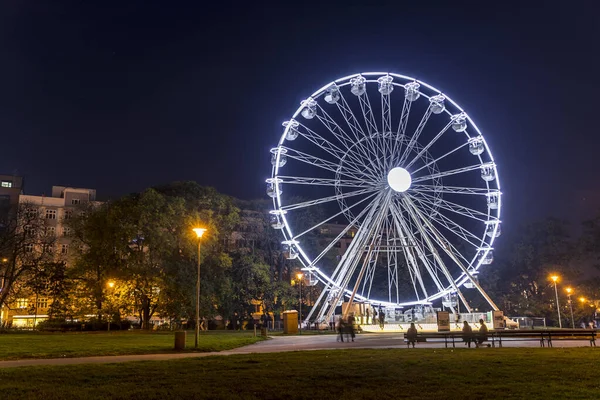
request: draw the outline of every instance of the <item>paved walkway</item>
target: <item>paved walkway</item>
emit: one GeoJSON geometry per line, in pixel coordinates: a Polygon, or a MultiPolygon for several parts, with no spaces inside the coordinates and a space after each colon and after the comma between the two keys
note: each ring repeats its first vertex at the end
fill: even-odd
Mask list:
{"type": "MultiPolygon", "coordinates": [[[[291,351],[323,350],[357,348],[398,348],[407,349],[403,340],[403,336],[395,333],[384,333],[382,334],[362,334],[357,336],[354,342],[336,342],[336,335],[320,335],[276,336],[271,339],[236,349],[218,352],[198,353],[171,353],[136,355],[106,356],[71,358],[37,359],[28,359],[8,361],[0,361],[0,368],[49,365],[97,364],[98,363],[117,363],[135,361],[157,361],[214,356],[221,356],[241,354],[285,352],[291,351]]],[[[508,340],[504,338],[502,347],[539,347],[539,341],[508,340]]],[[[579,340],[555,342],[555,347],[584,347],[588,342],[579,340]]],[[[445,348],[444,341],[428,341],[427,343],[417,344],[417,348],[445,348]]],[[[457,342],[455,347],[463,348],[465,344],[457,342]]]]}

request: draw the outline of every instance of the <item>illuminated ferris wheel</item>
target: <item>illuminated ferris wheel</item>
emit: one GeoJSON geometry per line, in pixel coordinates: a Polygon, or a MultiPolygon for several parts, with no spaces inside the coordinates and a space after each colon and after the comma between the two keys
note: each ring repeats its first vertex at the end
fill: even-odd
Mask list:
{"type": "Polygon", "coordinates": [[[341,301],[357,301],[387,306],[404,307],[441,301],[452,308],[457,304],[447,300],[454,297],[472,311],[463,293],[464,288],[476,288],[494,309],[498,308],[480,286],[477,277],[480,268],[493,260],[493,242],[500,233],[501,192],[496,164],[484,137],[468,114],[448,96],[424,82],[394,73],[368,72],[340,78],[320,88],[307,98],[286,123],[279,142],[271,151],[272,175],[267,181],[267,194],[273,198],[272,227],[281,230],[287,256],[300,262],[307,273],[323,284],[324,288],[307,319],[323,320],[330,318],[341,301]],[[333,222],[340,227],[336,234],[305,247],[306,237],[333,222]],[[319,207],[321,218],[310,226],[295,226],[296,215],[319,207]],[[343,254],[337,253],[336,244],[352,232],[352,238],[343,254]]]}

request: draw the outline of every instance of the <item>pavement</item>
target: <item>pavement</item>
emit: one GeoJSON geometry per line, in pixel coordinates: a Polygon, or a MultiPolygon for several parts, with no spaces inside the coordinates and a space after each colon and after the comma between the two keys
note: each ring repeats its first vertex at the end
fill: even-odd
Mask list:
{"type": "MultiPolygon", "coordinates": [[[[388,348],[396,348],[407,349],[406,345],[403,340],[403,335],[396,333],[369,333],[357,335],[354,342],[336,342],[337,335],[308,335],[286,336],[275,336],[267,340],[231,350],[218,352],[196,353],[185,352],[137,355],[105,356],[69,358],[34,359],[28,359],[5,361],[0,361],[0,368],[7,368],[33,366],[43,366],[48,365],[52,366],[82,364],[117,363],[137,361],[159,361],[192,358],[260,353],[271,353],[280,352],[361,348],[383,349],[388,348]]],[[[526,341],[517,339],[513,340],[503,339],[503,347],[522,347],[526,348],[539,347],[539,341],[535,340],[526,341]]],[[[582,340],[555,341],[554,347],[584,347],[590,343],[582,340]]],[[[425,343],[418,343],[416,348],[445,348],[444,340],[438,341],[429,340],[425,343]]],[[[464,342],[456,342],[456,348],[465,348],[464,342]]]]}

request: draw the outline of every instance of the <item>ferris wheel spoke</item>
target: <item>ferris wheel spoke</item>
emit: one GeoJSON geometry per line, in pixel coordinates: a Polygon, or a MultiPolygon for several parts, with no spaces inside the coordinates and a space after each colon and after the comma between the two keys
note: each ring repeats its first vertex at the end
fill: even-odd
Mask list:
{"type": "Polygon", "coordinates": [[[298,133],[312,143],[325,151],[334,157],[338,160],[342,160],[347,154],[353,161],[363,167],[362,171],[360,167],[356,167],[350,163],[346,163],[346,167],[354,172],[360,173],[364,173],[364,167],[367,167],[361,163],[363,162],[354,157],[353,153],[350,153],[341,149],[304,125],[299,122],[299,127],[303,127],[303,130],[297,129],[298,133]]]}
{"type": "Polygon", "coordinates": [[[343,180],[320,178],[307,177],[289,176],[278,176],[279,182],[282,184],[309,185],[314,186],[348,187],[353,188],[372,188],[376,186],[375,184],[369,181],[365,180],[343,180]]]}
{"type": "Polygon", "coordinates": [[[421,195],[424,197],[424,201],[429,202],[449,211],[462,215],[469,218],[481,221],[485,223],[489,220],[490,216],[488,213],[481,212],[481,211],[464,206],[445,200],[441,198],[437,198],[428,194],[423,193],[421,195]]]}
{"type": "MultiPolygon", "coordinates": [[[[356,226],[360,221],[362,217],[378,203],[381,199],[381,193],[376,198],[369,203],[343,230],[326,246],[323,251],[313,259],[311,266],[314,267],[347,233],[350,229],[356,226]]],[[[335,278],[335,273],[331,275],[331,279],[335,278]]]]}
{"type": "Polygon", "coordinates": [[[353,208],[361,204],[370,199],[372,201],[366,206],[369,207],[375,200],[371,199],[378,194],[377,193],[373,193],[355,203],[350,206],[347,206],[337,213],[328,218],[324,219],[308,229],[301,233],[296,235],[293,239],[297,239],[305,234],[310,232],[322,225],[345,213],[349,211],[353,208]]]}
{"type": "Polygon", "coordinates": [[[482,247],[482,237],[476,235],[471,232],[444,215],[436,212],[435,208],[429,203],[424,202],[420,199],[412,197],[412,200],[421,204],[425,208],[433,212],[427,217],[436,222],[461,239],[466,243],[471,245],[475,248],[479,248],[482,247]]]}
{"type": "Polygon", "coordinates": [[[451,121],[426,145],[422,148],[419,152],[404,168],[408,169],[411,166],[426,152],[428,151],[428,149],[432,147],[437,141],[452,125],[452,121],[451,121]]]}
{"type": "Polygon", "coordinates": [[[412,172],[412,174],[415,174],[423,169],[435,164],[446,157],[465,147],[469,145],[469,144],[470,143],[466,142],[437,158],[433,160],[428,162],[423,166],[412,172]]]}
{"type": "Polygon", "coordinates": [[[487,188],[464,187],[448,186],[442,186],[426,185],[420,184],[422,185],[413,185],[409,188],[411,192],[421,192],[444,193],[455,194],[478,195],[488,195],[489,193],[494,191],[487,188]]]}
{"type": "Polygon", "coordinates": [[[477,170],[481,168],[481,164],[476,164],[470,166],[451,170],[445,171],[440,172],[424,176],[420,176],[413,179],[412,180],[413,183],[422,182],[422,181],[449,176],[477,170]]]}
{"type": "MultiPolygon", "coordinates": [[[[412,209],[422,221],[425,226],[429,229],[428,233],[432,236],[435,236],[442,249],[469,279],[494,310],[498,310],[498,308],[491,298],[486,293],[464,265],[458,258],[449,245],[449,244],[431,223],[430,221],[421,214],[408,197],[405,197],[403,200],[408,207],[413,207],[412,209]]],[[[461,299],[468,309],[470,309],[466,300],[457,286],[455,281],[452,279],[452,283],[461,299]]]]}
{"type": "MultiPolygon", "coordinates": [[[[447,248],[442,246],[438,241],[432,241],[432,233],[427,229],[431,229],[431,225],[414,206],[408,197],[404,197],[402,201],[411,217],[419,227],[419,231],[420,231],[436,261],[438,267],[446,278],[450,286],[452,286],[459,296],[467,308],[470,313],[471,311],[466,300],[462,294],[446,264],[440,256],[436,248],[436,243],[444,252],[448,253],[447,248]]],[[[450,256],[461,268],[462,264],[450,256]]]]}
{"type": "Polygon", "coordinates": [[[412,103],[407,97],[405,97],[398,127],[392,153],[391,154],[391,160],[394,161],[397,154],[399,154],[402,148],[402,140],[405,138],[407,125],[412,103]]]}
{"type": "Polygon", "coordinates": [[[294,149],[289,147],[281,147],[286,150],[286,156],[309,165],[324,169],[334,173],[338,173],[345,176],[349,177],[355,180],[361,180],[365,177],[364,173],[357,175],[354,173],[349,171],[345,171],[336,164],[330,161],[325,160],[319,157],[314,156],[294,149]]]}
{"type": "Polygon", "coordinates": [[[368,188],[355,191],[345,193],[341,195],[335,195],[312,200],[294,204],[283,206],[280,208],[285,211],[289,211],[312,206],[329,202],[338,200],[341,198],[347,198],[364,194],[371,193],[378,189],[372,188],[368,188]]]}
{"type": "MultiPolygon", "coordinates": [[[[391,208],[393,217],[402,241],[402,244],[408,249],[412,247],[416,252],[418,258],[421,262],[429,275],[432,281],[440,292],[444,287],[443,285],[435,273],[423,247],[422,248],[412,231],[408,226],[405,218],[400,210],[398,205],[392,204],[391,208]]],[[[420,270],[419,266],[415,258],[412,255],[408,257],[409,261],[409,265],[412,265],[413,272],[417,278],[425,298],[429,297],[420,270]]],[[[411,253],[404,253],[407,255],[411,253]]]]}
{"type": "Polygon", "coordinates": [[[412,135],[408,144],[406,148],[401,154],[401,156],[398,162],[398,165],[402,165],[406,158],[410,156],[410,153],[414,146],[418,143],[418,139],[426,125],[432,113],[432,108],[431,104],[430,104],[424,114],[419,124],[412,135]]]}
{"type": "Polygon", "coordinates": [[[368,168],[368,166],[372,164],[372,160],[368,156],[368,152],[364,151],[364,147],[355,133],[355,139],[352,139],[324,109],[319,104],[318,107],[320,111],[317,115],[318,119],[344,147],[349,155],[349,158],[351,158],[361,165],[368,168]]]}
{"type": "Polygon", "coordinates": [[[373,149],[368,143],[363,143],[361,139],[367,136],[364,132],[352,110],[349,106],[342,92],[340,90],[340,100],[336,104],[339,111],[350,130],[352,132],[356,139],[357,146],[360,146],[365,154],[369,155],[372,158],[377,158],[377,154],[373,149]]]}

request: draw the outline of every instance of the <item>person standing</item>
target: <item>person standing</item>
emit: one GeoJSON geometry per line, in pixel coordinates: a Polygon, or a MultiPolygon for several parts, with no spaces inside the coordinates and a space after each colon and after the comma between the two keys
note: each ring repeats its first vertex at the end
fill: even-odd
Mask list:
{"type": "Polygon", "coordinates": [[[377,323],[377,318],[378,314],[376,309],[374,309],[373,312],[372,325],[376,325],[377,323]]]}
{"type": "Polygon", "coordinates": [[[344,342],[343,336],[344,332],[345,326],[342,316],[340,316],[337,323],[337,330],[339,335],[336,341],[340,342],[338,341],[344,342]]]}
{"type": "Polygon", "coordinates": [[[383,310],[380,309],[379,314],[379,324],[382,331],[384,329],[385,319],[385,315],[383,311],[383,310]]]}
{"type": "Polygon", "coordinates": [[[476,343],[476,347],[478,347],[483,344],[482,343],[488,339],[488,329],[483,319],[479,319],[480,326],[476,343]]]}

